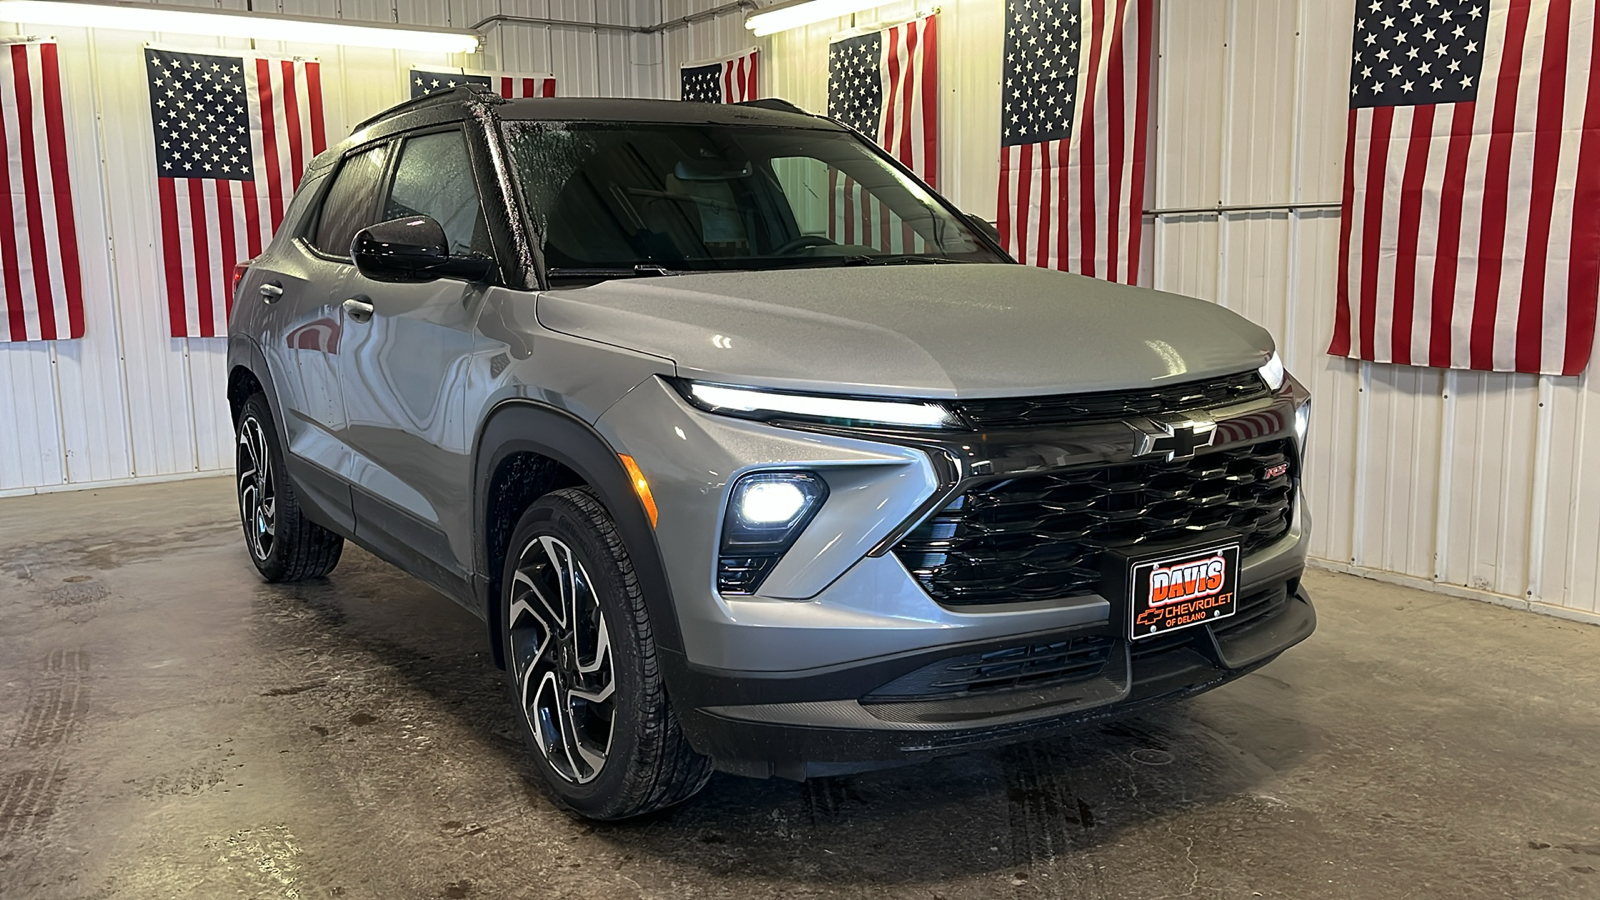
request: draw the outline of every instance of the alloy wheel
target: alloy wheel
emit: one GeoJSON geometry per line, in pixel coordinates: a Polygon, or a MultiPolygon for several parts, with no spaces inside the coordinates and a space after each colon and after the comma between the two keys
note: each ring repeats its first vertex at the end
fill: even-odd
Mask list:
{"type": "Polygon", "coordinates": [[[517,678],[517,700],[539,748],[553,770],[566,781],[581,784],[594,780],[604,767],[610,750],[614,720],[615,668],[608,627],[592,580],[570,546],[555,537],[540,534],[521,550],[511,587],[508,626],[511,663],[517,678]]]}
{"type": "Polygon", "coordinates": [[[237,454],[238,490],[241,513],[250,548],[257,559],[265,560],[269,558],[276,540],[276,496],[274,476],[265,430],[258,419],[252,415],[244,418],[240,423],[237,454]]]}

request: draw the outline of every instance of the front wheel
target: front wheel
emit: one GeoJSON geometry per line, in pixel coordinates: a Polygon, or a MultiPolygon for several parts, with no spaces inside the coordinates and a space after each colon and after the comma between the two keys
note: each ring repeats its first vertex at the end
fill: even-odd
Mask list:
{"type": "Polygon", "coordinates": [[[607,821],[651,812],[686,800],[707,783],[710,763],[688,746],[666,694],[641,589],[620,534],[605,509],[588,489],[574,488],[554,491],[530,505],[515,529],[502,578],[502,608],[507,672],[524,737],[534,751],[542,776],[561,803],[582,816],[607,821]]]}

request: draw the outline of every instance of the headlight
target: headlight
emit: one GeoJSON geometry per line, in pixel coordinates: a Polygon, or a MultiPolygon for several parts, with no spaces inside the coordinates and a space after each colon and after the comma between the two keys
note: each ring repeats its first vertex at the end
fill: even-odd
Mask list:
{"type": "Polygon", "coordinates": [[[731,491],[724,523],[718,570],[718,588],[722,593],[752,594],[811,520],[827,497],[828,486],[818,475],[805,472],[757,472],[740,477],[731,491]]]}
{"type": "Polygon", "coordinates": [[[1274,351],[1267,362],[1258,369],[1260,376],[1271,391],[1276,392],[1282,387],[1286,375],[1284,366],[1278,353],[1274,351]]]}
{"type": "Polygon", "coordinates": [[[680,390],[691,403],[707,411],[755,419],[798,419],[844,425],[869,425],[920,428],[962,428],[962,421],[945,406],[932,402],[898,401],[787,393],[695,382],[679,383],[680,390]]]}
{"type": "Polygon", "coordinates": [[[1303,457],[1305,448],[1311,411],[1311,402],[1309,398],[1296,409],[1294,422],[1296,438],[1303,457]]]}

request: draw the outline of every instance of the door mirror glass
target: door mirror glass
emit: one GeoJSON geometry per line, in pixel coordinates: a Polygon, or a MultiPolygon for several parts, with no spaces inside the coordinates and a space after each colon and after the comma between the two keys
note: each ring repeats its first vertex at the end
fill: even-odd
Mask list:
{"type": "Polygon", "coordinates": [[[373,225],[357,232],[351,244],[351,254],[358,271],[368,279],[387,282],[427,282],[443,277],[456,277],[476,281],[487,276],[494,263],[489,258],[473,256],[451,256],[444,228],[432,217],[421,215],[395,219],[373,225]]]}

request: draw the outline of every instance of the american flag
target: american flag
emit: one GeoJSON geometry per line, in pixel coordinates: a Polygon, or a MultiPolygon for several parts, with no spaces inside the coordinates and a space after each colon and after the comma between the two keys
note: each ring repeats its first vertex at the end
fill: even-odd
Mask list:
{"type": "Polygon", "coordinates": [[[231,275],[235,263],[255,257],[270,240],[309,160],[325,148],[319,63],[312,61],[201,54],[146,49],[161,223],[160,241],[172,337],[211,337],[224,334],[231,305],[231,275]]]}
{"type": "Polygon", "coordinates": [[[758,95],[758,51],[753,49],[733,57],[683,66],[680,70],[681,81],[680,96],[683,101],[715,103],[737,103],[755,99],[758,95]]]}
{"type": "MultiPolygon", "coordinates": [[[[938,102],[935,15],[888,28],[832,42],[829,47],[828,115],[872,139],[929,185],[937,184],[937,114],[938,102]]],[[[918,240],[903,222],[843,172],[832,171],[831,178],[829,238],[843,243],[868,245],[884,251],[901,252],[917,249],[918,240]]]]}
{"type": "Polygon", "coordinates": [[[1380,362],[1544,374],[1578,374],[1590,360],[1600,273],[1600,70],[1591,65],[1597,32],[1594,0],[1358,0],[1355,21],[1336,320],[1329,353],[1380,362]]]}
{"type": "Polygon", "coordinates": [[[1146,142],[1151,93],[1153,0],[1008,0],[1004,49],[998,225],[1005,247],[1021,262],[1128,283],[1138,278],[1145,180],[1146,142]]]}
{"type": "Polygon", "coordinates": [[[513,99],[555,96],[556,79],[550,74],[523,74],[499,72],[469,72],[463,69],[426,69],[413,67],[410,72],[411,98],[424,96],[438,90],[445,90],[467,84],[478,84],[496,91],[502,98],[513,99]]]}
{"type": "Polygon", "coordinates": [[[7,198],[0,206],[0,282],[6,316],[0,324],[0,342],[80,338],[84,332],[84,307],[68,167],[62,95],[56,43],[28,41],[0,44],[0,145],[6,164],[0,168],[0,190],[7,198]]]}

